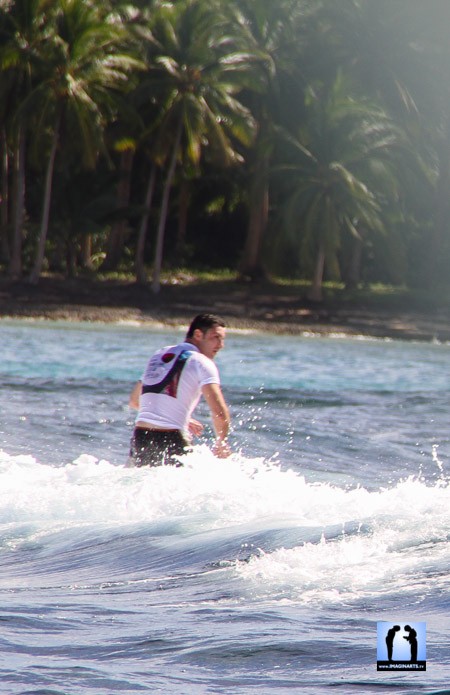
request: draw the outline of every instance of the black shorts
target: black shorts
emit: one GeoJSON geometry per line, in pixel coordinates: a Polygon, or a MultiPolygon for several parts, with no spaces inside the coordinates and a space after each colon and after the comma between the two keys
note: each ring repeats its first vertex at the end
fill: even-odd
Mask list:
{"type": "Polygon", "coordinates": [[[171,465],[182,466],[177,457],[189,452],[188,443],[182,433],[178,430],[155,430],[140,428],[135,428],[131,439],[128,465],[142,467],[140,466],[147,466],[171,465]]]}

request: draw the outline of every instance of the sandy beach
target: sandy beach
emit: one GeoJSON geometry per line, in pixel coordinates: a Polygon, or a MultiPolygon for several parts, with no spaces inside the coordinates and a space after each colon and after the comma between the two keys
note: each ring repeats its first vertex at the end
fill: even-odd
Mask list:
{"type": "Polygon", "coordinates": [[[37,286],[22,282],[0,281],[0,317],[12,319],[22,318],[33,319],[99,322],[127,322],[152,325],[185,325],[193,315],[202,311],[210,311],[221,315],[226,321],[229,328],[267,331],[272,333],[370,336],[381,338],[450,341],[450,310],[445,308],[419,311],[376,306],[372,302],[332,303],[310,304],[293,287],[270,284],[255,285],[228,281],[220,282],[179,282],[162,286],[160,294],[154,295],[149,286],[140,286],[130,282],[114,280],[101,282],[87,278],[68,280],[43,277],[37,286]]]}

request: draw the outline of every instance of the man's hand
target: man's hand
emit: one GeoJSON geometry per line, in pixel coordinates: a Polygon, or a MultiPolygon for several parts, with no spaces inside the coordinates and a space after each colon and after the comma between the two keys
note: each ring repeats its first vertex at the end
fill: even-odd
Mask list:
{"type": "Polygon", "coordinates": [[[204,427],[202,423],[198,421],[193,418],[191,418],[188,425],[188,430],[191,435],[195,437],[199,437],[202,434],[204,427]]]}
{"type": "Polygon", "coordinates": [[[222,440],[217,440],[214,445],[212,449],[213,454],[218,458],[226,458],[230,456],[232,452],[230,446],[226,441],[222,440]]]}

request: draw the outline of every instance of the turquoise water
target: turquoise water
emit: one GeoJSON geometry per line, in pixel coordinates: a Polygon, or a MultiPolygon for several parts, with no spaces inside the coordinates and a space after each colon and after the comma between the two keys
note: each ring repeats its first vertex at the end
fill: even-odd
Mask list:
{"type": "MultiPolygon", "coordinates": [[[[0,542],[1,642],[0,692],[5,694],[104,695],[115,693],[264,693],[381,692],[436,693],[449,685],[449,443],[450,345],[387,341],[229,333],[226,347],[217,360],[233,420],[233,458],[222,462],[210,455],[211,428],[179,469],[125,469],[133,417],[127,406],[128,394],[152,350],[180,339],[184,332],[125,326],[4,321],[0,323],[2,389],[0,393],[0,542]],[[377,621],[427,622],[427,672],[384,673],[376,671],[377,621]]],[[[208,425],[208,412],[202,404],[197,415],[208,425]]]]}

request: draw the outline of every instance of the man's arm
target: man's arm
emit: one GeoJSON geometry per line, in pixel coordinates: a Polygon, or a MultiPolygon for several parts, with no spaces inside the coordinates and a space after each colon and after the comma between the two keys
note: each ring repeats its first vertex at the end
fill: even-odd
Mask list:
{"type": "Polygon", "coordinates": [[[142,388],[142,382],[138,381],[133,388],[130,394],[129,401],[129,407],[138,410],[139,408],[139,399],[141,394],[142,388]]]}
{"type": "Polygon", "coordinates": [[[216,441],[212,451],[218,458],[226,458],[231,454],[231,450],[226,440],[229,432],[230,424],[230,417],[228,408],[224,398],[219,384],[208,384],[202,387],[202,393],[211,411],[213,426],[216,436],[216,441]]]}

